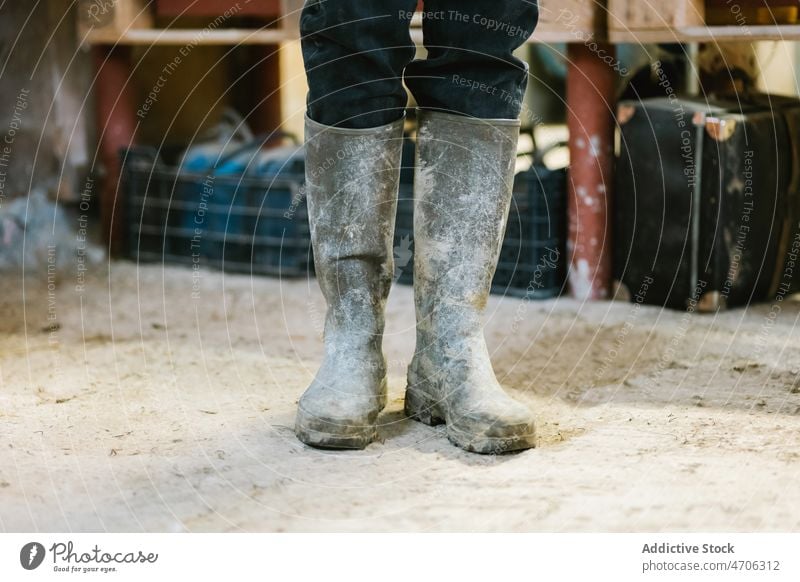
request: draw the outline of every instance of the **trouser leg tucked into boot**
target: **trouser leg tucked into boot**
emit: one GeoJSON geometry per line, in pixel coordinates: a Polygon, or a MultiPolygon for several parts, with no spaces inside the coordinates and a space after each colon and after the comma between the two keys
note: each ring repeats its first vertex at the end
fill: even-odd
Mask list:
{"type": "Polygon", "coordinates": [[[446,422],[448,439],[466,450],[481,453],[498,453],[534,447],[534,426],[531,411],[504,393],[494,374],[484,337],[481,318],[489,293],[503,239],[511,197],[519,122],[515,120],[482,120],[429,111],[421,111],[418,131],[414,219],[414,287],[417,318],[417,339],[415,355],[409,368],[405,407],[407,415],[428,424],[446,422]]]}
{"type": "Polygon", "coordinates": [[[382,349],[385,303],[390,289],[393,272],[392,246],[402,143],[403,120],[373,129],[349,129],[328,127],[306,119],[306,186],[316,275],[327,304],[324,335],[324,361],[313,382],[299,401],[295,428],[298,438],[309,445],[328,448],[363,448],[377,436],[376,419],[386,403],[386,364],[382,349]]]}

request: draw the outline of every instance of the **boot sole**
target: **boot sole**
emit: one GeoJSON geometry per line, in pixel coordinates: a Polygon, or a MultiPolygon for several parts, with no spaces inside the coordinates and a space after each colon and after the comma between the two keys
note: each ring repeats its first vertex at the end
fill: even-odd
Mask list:
{"type": "Polygon", "coordinates": [[[499,454],[535,448],[535,433],[525,434],[511,434],[507,436],[497,437],[462,429],[446,421],[446,416],[442,411],[436,399],[417,389],[408,387],[406,391],[404,409],[407,416],[424,424],[431,426],[442,424],[447,424],[446,434],[451,443],[467,451],[482,454],[499,454]]]}
{"type": "Polygon", "coordinates": [[[365,430],[346,435],[327,431],[321,431],[302,426],[298,424],[295,429],[296,436],[300,441],[309,446],[320,449],[343,450],[362,450],[377,438],[377,428],[373,426],[369,427],[365,430]]]}

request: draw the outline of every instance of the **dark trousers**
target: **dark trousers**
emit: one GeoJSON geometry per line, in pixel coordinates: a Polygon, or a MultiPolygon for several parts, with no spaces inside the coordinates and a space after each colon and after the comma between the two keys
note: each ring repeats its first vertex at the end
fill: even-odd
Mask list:
{"type": "Polygon", "coordinates": [[[420,107],[486,119],[514,119],[519,116],[527,80],[527,65],[512,54],[532,33],[538,19],[537,0],[425,0],[423,19],[424,44],[428,53],[426,59],[414,60],[415,48],[409,33],[409,23],[418,0],[307,0],[300,21],[303,54],[309,88],[307,110],[309,117],[322,124],[350,128],[367,128],[381,126],[399,119],[407,104],[404,80],[420,107]]]}

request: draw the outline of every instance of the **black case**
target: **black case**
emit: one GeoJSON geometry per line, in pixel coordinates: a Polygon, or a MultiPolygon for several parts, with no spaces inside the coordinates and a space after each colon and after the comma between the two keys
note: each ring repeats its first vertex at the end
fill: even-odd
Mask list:
{"type": "Polygon", "coordinates": [[[786,197],[782,214],[782,233],[779,241],[777,256],[783,258],[778,261],[770,286],[767,298],[771,301],[779,300],[789,294],[800,293],[800,98],[762,94],[757,94],[746,98],[749,101],[773,112],[776,122],[784,125],[788,136],[791,159],[786,197]]]}
{"type": "Polygon", "coordinates": [[[660,98],[638,102],[621,102],[618,107],[619,136],[616,181],[614,268],[618,294],[627,295],[636,302],[709,311],[766,299],[779,264],[777,258],[784,227],[792,156],[786,124],[761,105],[660,98]]]}

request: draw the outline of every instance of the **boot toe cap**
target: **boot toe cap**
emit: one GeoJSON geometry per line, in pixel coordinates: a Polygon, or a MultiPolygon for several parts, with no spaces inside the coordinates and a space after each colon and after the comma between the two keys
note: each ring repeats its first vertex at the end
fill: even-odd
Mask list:
{"type": "Polygon", "coordinates": [[[334,384],[323,384],[317,379],[299,400],[295,425],[295,431],[299,439],[309,445],[322,448],[337,448],[360,449],[376,438],[377,432],[375,424],[378,415],[385,405],[385,390],[382,384],[379,388],[353,390],[334,384]]]}
{"type": "Polygon", "coordinates": [[[512,400],[511,402],[493,403],[463,411],[460,415],[451,413],[448,423],[448,430],[460,446],[473,452],[497,454],[535,447],[535,424],[532,412],[524,405],[512,400]]]}

